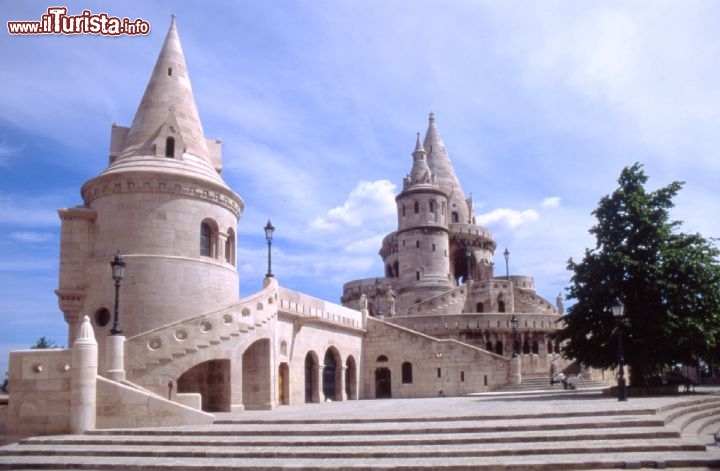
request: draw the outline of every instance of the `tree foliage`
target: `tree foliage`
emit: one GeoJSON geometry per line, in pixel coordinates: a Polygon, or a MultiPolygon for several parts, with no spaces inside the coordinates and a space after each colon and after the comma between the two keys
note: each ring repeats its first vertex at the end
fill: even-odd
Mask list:
{"type": "Polygon", "coordinates": [[[51,349],[60,348],[54,340],[46,338],[45,336],[41,336],[34,345],[29,348],[34,349],[51,349]]]}
{"type": "Polygon", "coordinates": [[[697,364],[699,358],[714,362],[718,357],[720,326],[720,277],[719,252],[713,242],[698,234],[686,234],[678,231],[681,222],[670,220],[669,210],[674,206],[672,201],[682,187],[682,182],[674,182],[653,192],[647,192],[645,186],[647,179],[641,165],[637,163],[623,170],[618,181],[619,186],[612,194],[602,198],[593,213],[598,222],[589,230],[596,238],[595,249],[586,249],[582,262],[568,261],[568,269],[573,272],[567,298],[576,301],[568,310],[559,339],[566,341],[565,355],[593,367],[612,368],[618,365],[616,327],[610,308],[617,298],[625,304],[625,315],[622,320],[625,334],[623,344],[625,362],[631,367],[631,385],[643,384],[648,376],[673,363],[697,364]]]}

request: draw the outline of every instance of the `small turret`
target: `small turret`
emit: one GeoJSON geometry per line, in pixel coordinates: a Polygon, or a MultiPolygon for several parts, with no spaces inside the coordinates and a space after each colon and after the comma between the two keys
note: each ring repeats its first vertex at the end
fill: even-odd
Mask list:
{"type": "Polygon", "coordinates": [[[423,184],[433,184],[437,186],[436,180],[427,163],[426,158],[426,153],[420,140],[419,133],[417,133],[416,146],[413,154],[413,165],[410,173],[404,180],[404,189],[412,185],[423,184]]]}

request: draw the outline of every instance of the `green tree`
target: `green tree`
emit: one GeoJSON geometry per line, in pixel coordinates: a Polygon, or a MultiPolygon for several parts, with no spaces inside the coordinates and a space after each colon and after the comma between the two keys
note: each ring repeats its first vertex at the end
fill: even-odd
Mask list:
{"type": "Polygon", "coordinates": [[[47,339],[44,335],[38,339],[34,345],[29,348],[34,349],[51,349],[60,348],[53,339],[47,339]]]}
{"type": "Polygon", "coordinates": [[[602,198],[593,213],[598,222],[589,230],[596,238],[595,249],[586,249],[582,262],[568,261],[568,269],[574,272],[566,298],[574,301],[564,319],[565,324],[559,335],[561,341],[566,341],[565,355],[592,367],[613,368],[618,365],[616,327],[610,308],[617,298],[625,304],[623,347],[625,361],[630,367],[630,385],[643,385],[650,375],[673,363],[697,364],[699,357],[711,362],[718,358],[720,326],[720,277],[719,252],[713,242],[698,234],[678,233],[679,222],[670,220],[669,211],[674,205],[672,200],[683,186],[682,182],[674,182],[653,192],[644,190],[647,179],[641,165],[637,163],[623,170],[618,181],[619,186],[612,194],[602,198]]]}

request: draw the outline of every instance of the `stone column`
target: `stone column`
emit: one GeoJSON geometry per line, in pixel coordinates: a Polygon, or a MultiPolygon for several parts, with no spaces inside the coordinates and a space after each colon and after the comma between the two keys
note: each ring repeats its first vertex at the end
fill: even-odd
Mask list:
{"type": "Polygon", "coordinates": [[[89,317],[85,315],[72,348],[71,383],[70,433],[79,434],[95,429],[96,423],[96,409],[97,399],[96,395],[98,364],[98,346],[94,336],[89,317]]]}
{"type": "Polygon", "coordinates": [[[316,378],[313,378],[315,385],[314,389],[316,394],[313,395],[313,401],[319,403],[324,402],[325,396],[323,390],[323,377],[324,365],[322,365],[317,368],[316,378]]]}
{"type": "Polygon", "coordinates": [[[106,357],[107,377],[114,381],[121,382],[125,380],[124,357],[124,350],[125,336],[121,335],[110,335],[107,337],[106,350],[106,357]]]}
{"type": "Polygon", "coordinates": [[[347,366],[341,366],[343,367],[337,366],[340,370],[340,395],[335,399],[342,401],[347,401],[348,399],[346,391],[346,376],[347,366]]]}
{"type": "Polygon", "coordinates": [[[521,384],[521,355],[511,358],[509,364],[509,383],[517,385],[517,384],[521,384]]]}

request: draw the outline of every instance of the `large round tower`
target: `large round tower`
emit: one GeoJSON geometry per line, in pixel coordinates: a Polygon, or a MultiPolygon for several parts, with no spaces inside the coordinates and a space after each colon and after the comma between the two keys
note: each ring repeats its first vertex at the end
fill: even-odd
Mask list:
{"type": "Polygon", "coordinates": [[[108,169],[82,186],[83,206],[59,210],[62,222],[60,287],[57,292],[68,324],[70,342],[80,314],[91,314],[96,331],[109,330],[109,314],[114,308],[114,292],[109,263],[116,251],[120,251],[127,264],[120,292],[121,310],[120,328],[127,337],[221,307],[237,300],[239,290],[235,256],[237,223],[244,206],[242,199],[229,188],[220,176],[221,166],[220,142],[206,139],[199,119],[179,38],[173,19],[145,92],[130,128],[113,125],[108,169]]]}
{"type": "Polygon", "coordinates": [[[425,151],[418,135],[413,156],[413,165],[410,173],[403,180],[403,190],[396,198],[398,217],[398,229],[396,233],[398,247],[397,258],[398,263],[397,284],[399,309],[445,291],[452,286],[449,271],[449,254],[447,220],[447,195],[440,189],[436,177],[427,164],[425,151]]]}

